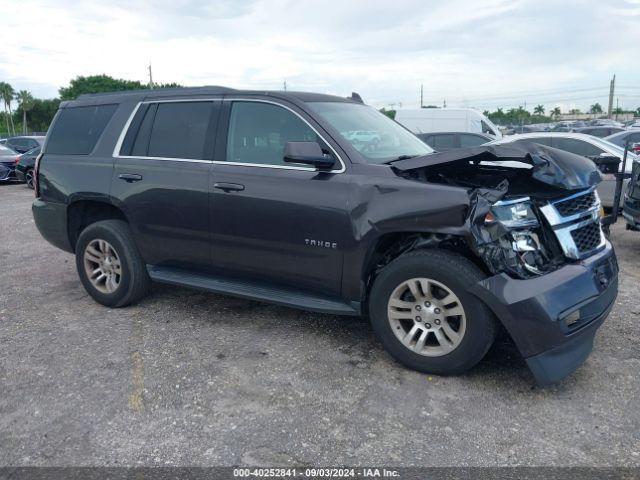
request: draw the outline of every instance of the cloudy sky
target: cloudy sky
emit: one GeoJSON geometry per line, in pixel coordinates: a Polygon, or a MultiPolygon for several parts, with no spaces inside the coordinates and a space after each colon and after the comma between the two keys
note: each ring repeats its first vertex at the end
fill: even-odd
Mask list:
{"type": "Polygon", "coordinates": [[[553,1],[549,0],[360,0],[255,0],[125,0],[76,1],[0,0],[0,79],[40,97],[56,97],[58,89],[75,76],[104,73],[121,78],[147,81],[147,65],[152,62],[154,81],[196,85],[222,85],[240,88],[281,89],[286,78],[287,88],[347,95],[352,91],[359,92],[366,102],[377,106],[416,107],[420,101],[420,84],[424,85],[424,104],[487,108],[538,105],[585,108],[597,101],[606,106],[610,77],[617,73],[617,97],[624,108],[640,107],[640,0],[553,1]]]}

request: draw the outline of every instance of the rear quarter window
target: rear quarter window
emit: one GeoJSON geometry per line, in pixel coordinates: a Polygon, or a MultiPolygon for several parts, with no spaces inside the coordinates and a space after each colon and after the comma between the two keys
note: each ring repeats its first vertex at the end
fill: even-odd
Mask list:
{"type": "Polygon", "coordinates": [[[83,155],[91,153],[109,121],[117,108],[116,104],[75,107],[62,109],[52,128],[47,144],[46,153],[52,154],[83,155]]]}

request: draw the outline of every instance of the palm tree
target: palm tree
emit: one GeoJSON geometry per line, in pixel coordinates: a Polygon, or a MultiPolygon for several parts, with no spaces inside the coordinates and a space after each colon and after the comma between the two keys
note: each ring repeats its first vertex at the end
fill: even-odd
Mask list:
{"type": "Polygon", "coordinates": [[[15,128],[14,126],[11,108],[11,101],[13,100],[15,92],[12,86],[5,82],[0,82],[0,97],[4,104],[5,113],[8,113],[7,124],[7,131],[9,135],[15,135],[15,128]],[[11,131],[9,128],[9,121],[11,125],[11,131]]]}
{"type": "Polygon", "coordinates": [[[545,112],[545,109],[543,105],[537,105],[534,109],[534,114],[542,116],[545,112]]]}
{"type": "Polygon", "coordinates": [[[31,93],[25,90],[22,90],[17,93],[15,97],[23,111],[23,133],[26,134],[27,132],[27,112],[33,107],[34,99],[31,93]]]}
{"type": "Polygon", "coordinates": [[[557,107],[554,107],[551,113],[553,117],[557,118],[561,115],[561,111],[560,107],[556,106],[557,107]]]}

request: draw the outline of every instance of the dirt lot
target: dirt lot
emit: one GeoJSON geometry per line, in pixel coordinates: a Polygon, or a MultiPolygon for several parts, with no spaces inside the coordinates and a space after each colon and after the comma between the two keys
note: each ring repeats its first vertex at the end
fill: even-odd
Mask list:
{"type": "Polygon", "coordinates": [[[119,310],[102,307],[88,297],[77,278],[73,257],[47,244],[36,230],[29,208],[34,194],[23,185],[0,185],[0,465],[337,465],[531,465],[640,466],[640,349],[639,345],[640,295],[640,233],[627,232],[619,225],[613,234],[621,268],[620,291],[616,307],[596,338],[596,348],[584,366],[560,385],[545,389],[536,388],[526,366],[508,339],[501,339],[473,372],[458,378],[433,377],[406,370],[391,359],[374,339],[369,324],[364,320],[316,314],[168,286],[155,286],[152,294],[139,305],[119,310]]]}

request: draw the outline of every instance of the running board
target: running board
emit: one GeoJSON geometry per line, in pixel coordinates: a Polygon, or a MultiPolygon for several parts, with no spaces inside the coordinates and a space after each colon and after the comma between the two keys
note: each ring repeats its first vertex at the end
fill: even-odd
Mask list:
{"type": "Polygon", "coordinates": [[[322,313],[341,315],[360,315],[360,306],[358,302],[348,303],[338,299],[330,297],[320,296],[283,287],[254,282],[216,276],[176,268],[147,265],[148,273],[152,280],[157,282],[187,287],[244,298],[322,313]]]}

